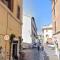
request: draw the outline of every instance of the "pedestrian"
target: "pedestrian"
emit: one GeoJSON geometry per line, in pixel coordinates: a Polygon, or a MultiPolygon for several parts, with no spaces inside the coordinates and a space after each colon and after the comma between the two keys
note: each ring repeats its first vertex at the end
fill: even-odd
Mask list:
{"type": "Polygon", "coordinates": [[[38,50],[39,52],[40,48],[38,45],[38,50]]]}
{"type": "Polygon", "coordinates": [[[42,50],[43,52],[44,48],[42,45],[42,50]]]}

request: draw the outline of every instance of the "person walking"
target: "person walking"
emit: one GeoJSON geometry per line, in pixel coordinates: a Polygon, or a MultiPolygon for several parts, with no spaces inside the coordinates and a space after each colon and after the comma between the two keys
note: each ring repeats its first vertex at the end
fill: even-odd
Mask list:
{"type": "Polygon", "coordinates": [[[40,48],[38,45],[38,50],[39,52],[40,48]]]}

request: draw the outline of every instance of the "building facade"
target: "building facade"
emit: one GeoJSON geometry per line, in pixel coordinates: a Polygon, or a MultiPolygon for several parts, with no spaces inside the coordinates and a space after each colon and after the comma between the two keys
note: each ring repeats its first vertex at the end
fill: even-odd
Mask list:
{"type": "MultiPolygon", "coordinates": [[[[29,44],[33,44],[31,43],[35,42],[37,33],[37,29],[34,17],[32,17],[24,15],[23,17],[23,21],[22,32],[23,43],[29,44]]],[[[27,45],[26,47],[28,47],[27,45]]]]}
{"type": "Polygon", "coordinates": [[[38,34],[38,38],[40,43],[43,45],[44,40],[43,33],[41,30],[38,34]]]}
{"type": "Polygon", "coordinates": [[[43,26],[42,30],[43,34],[42,32],[43,36],[43,43],[48,43],[46,42],[51,43],[53,42],[52,37],[53,36],[52,25],[47,25],[49,26],[43,26]]]}
{"type": "MultiPolygon", "coordinates": [[[[13,51],[16,51],[13,48],[15,48],[17,46],[17,44],[14,45],[14,44],[12,44],[10,45],[10,43],[11,41],[10,41],[10,37],[12,33],[12,35],[15,35],[17,38],[18,36],[22,36],[22,0],[0,0],[0,47],[1,49],[0,50],[1,50],[1,53],[0,54],[3,54],[1,55],[2,56],[2,59],[1,60],[13,60],[12,53],[14,54],[14,52],[13,51]],[[6,39],[6,40],[5,40],[6,39]],[[11,47],[11,48],[10,48],[11,47]]],[[[17,42],[17,41],[16,41],[17,42]]],[[[17,51],[17,50],[16,50],[17,51]]]]}
{"type": "Polygon", "coordinates": [[[52,14],[53,26],[53,32],[54,30],[53,37],[54,41],[56,41],[57,39],[59,49],[60,47],[60,0],[53,0],[52,3],[52,14]]]}

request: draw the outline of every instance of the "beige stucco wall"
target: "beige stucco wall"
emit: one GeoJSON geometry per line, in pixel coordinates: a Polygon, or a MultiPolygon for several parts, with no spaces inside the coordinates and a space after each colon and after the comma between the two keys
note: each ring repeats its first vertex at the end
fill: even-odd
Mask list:
{"type": "Polygon", "coordinates": [[[13,11],[14,14],[17,18],[17,6],[20,6],[20,20],[22,18],[22,14],[23,8],[22,9],[23,4],[22,6],[23,2],[23,0],[14,0],[14,1],[13,5],[14,3],[13,11]]]}
{"type": "MultiPolygon", "coordinates": [[[[52,15],[53,25],[53,30],[55,30],[54,20],[55,22],[56,20],[56,31],[57,33],[60,29],[60,0],[56,0],[55,7],[55,17],[54,14],[54,10],[52,11],[52,15]]],[[[52,4],[52,8],[53,10],[54,4],[52,4]]]]}
{"type": "Polygon", "coordinates": [[[60,0],[58,0],[56,4],[56,16],[55,18],[56,22],[56,30],[57,32],[60,31],[60,0]]]}
{"type": "MultiPolygon", "coordinates": [[[[55,7],[55,17],[52,10],[52,16],[53,20],[52,18],[53,22],[53,29],[54,33],[53,37],[56,37],[57,38],[59,49],[60,47],[60,32],[59,34],[60,28],[60,0],[56,0],[55,7]],[[54,23],[55,21],[56,23],[57,24],[54,23]],[[55,30],[56,28],[56,32],[55,30]]],[[[52,6],[53,8],[53,3],[52,6]]]]}
{"type": "MultiPolygon", "coordinates": [[[[16,8],[17,8],[17,5],[16,4],[17,4],[17,0],[14,0],[15,2],[14,3],[15,3],[15,6],[14,7],[15,7],[15,9],[14,9],[14,13],[11,12],[2,2],[0,2],[0,41],[2,44],[0,44],[0,46],[2,46],[2,51],[4,51],[2,52],[3,53],[3,60],[9,60],[9,48],[10,46],[9,46],[9,40],[8,41],[4,40],[4,37],[7,33],[9,36],[10,34],[15,34],[17,38],[18,36],[21,36],[22,33],[22,22],[19,19],[17,19],[16,14],[18,12],[16,11],[17,9],[16,8]]],[[[21,12],[23,12],[21,11],[21,12]]],[[[21,14],[22,15],[22,14],[21,14]]],[[[21,17],[22,17],[22,16],[21,17]]]]}

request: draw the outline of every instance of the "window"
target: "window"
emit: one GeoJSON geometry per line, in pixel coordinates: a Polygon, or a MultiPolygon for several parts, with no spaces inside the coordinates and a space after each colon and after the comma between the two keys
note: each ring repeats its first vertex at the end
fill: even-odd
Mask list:
{"type": "Polygon", "coordinates": [[[13,10],[13,0],[8,0],[8,7],[12,12],[13,10]]]}
{"type": "Polygon", "coordinates": [[[55,33],[56,31],[56,21],[54,22],[55,28],[55,33]]]}
{"type": "Polygon", "coordinates": [[[18,5],[17,10],[17,18],[20,19],[20,7],[18,5]]]}
{"type": "Polygon", "coordinates": [[[54,0],[54,17],[56,12],[55,9],[56,1],[54,0]]]}
{"type": "Polygon", "coordinates": [[[56,14],[56,4],[58,0],[52,0],[53,7],[54,17],[56,14]]]}
{"type": "Polygon", "coordinates": [[[8,8],[8,1],[6,0],[0,0],[5,4],[8,8]]]}
{"type": "Polygon", "coordinates": [[[15,57],[17,56],[17,44],[13,44],[13,47],[12,56],[15,57]]]}
{"type": "Polygon", "coordinates": [[[13,11],[13,0],[0,0],[12,11],[13,11]]]}

